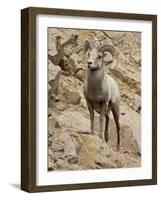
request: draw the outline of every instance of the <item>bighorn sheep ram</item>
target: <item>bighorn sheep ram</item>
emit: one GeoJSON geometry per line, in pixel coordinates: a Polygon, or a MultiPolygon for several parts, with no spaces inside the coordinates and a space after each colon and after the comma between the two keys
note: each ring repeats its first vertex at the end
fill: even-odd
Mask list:
{"type": "Polygon", "coordinates": [[[87,51],[88,49],[88,60],[87,64],[88,66],[85,80],[84,85],[84,93],[88,108],[90,114],[91,128],[91,134],[95,135],[94,134],[94,111],[98,112],[100,115],[100,136],[102,140],[108,142],[109,137],[108,134],[109,116],[109,112],[112,111],[114,119],[116,124],[117,134],[117,149],[119,149],[120,143],[120,131],[119,116],[120,94],[118,85],[114,79],[104,71],[104,60],[105,52],[109,52],[113,57],[113,62],[111,67],[115,67],[117,64],[117,60],[118,54],[116,50],[113,46],[109,45],[105,45],[98,48],[92,42],[91,44],[87,42],[89,47],[85,50],[87,51]],[[105,127],[105,131],[104,128],[104,119],[106,119],[105,127]]]}

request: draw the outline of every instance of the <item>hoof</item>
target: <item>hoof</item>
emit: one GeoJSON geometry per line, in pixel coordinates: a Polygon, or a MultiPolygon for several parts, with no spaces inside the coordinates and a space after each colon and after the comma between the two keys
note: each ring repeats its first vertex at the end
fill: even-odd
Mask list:
{"type": "Polygon", "coordinates": [[[101,136],[100,135],[100,139],[104,142],[106,142],[105,138],[101,136]]]}
{"type": "Polygon", "coordinates": [[[105,140],[107,144],[109,140],[109,137],[106,137],[105,140]]]}

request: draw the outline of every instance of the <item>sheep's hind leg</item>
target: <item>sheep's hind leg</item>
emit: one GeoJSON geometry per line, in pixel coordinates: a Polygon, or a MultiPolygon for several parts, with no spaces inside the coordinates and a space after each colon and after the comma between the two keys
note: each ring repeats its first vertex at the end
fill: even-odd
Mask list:
{"type": "Polygon", "coordinates": [[[105,141],[108,142],[109,138],[108,130],[109,122],[109,115],[105,115],[106,120],[105,127],[105,132],[104,133],[105,137],[105,141]]]}
{"type": "Polygon", "coordinates": [[[94,113],[93,104],[88,100],[87,99],[87,104],[90,115],[90,119],[91,129],[91,134],[94,135],[94,113]]]}
{"type": "Polygon", "coordinates": [[[119,108],[118,108],[114,105],[112,109],[112,111],[116,125],[117,133],[117,148],[119,151],[120,143],[120,131],[119,116],[119,108]]]}
{"type": "Polygon", "coordinates": [[[101,106],[100,119],[100,136],[103,141],[105,141],[104,129],[104,125],[105,113],[105,108],[106,104],[105,103],[101,103],[100,106],[101,106]]]}

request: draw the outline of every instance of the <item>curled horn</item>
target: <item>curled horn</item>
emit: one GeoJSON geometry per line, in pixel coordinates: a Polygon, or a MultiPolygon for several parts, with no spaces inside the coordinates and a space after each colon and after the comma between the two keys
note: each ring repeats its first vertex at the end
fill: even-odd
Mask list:
{"type": "Polygon", "coordinates": [[[99,51],[104,52],[108,52],[112,55],[113,59],[113,60],[112,64],[110,68],[112,68],[112,69],[116,67],[117,67],[118,61],[118,52],[114,46],[108,45],[104,45],[100,47],[99,50],[99,51]]]}

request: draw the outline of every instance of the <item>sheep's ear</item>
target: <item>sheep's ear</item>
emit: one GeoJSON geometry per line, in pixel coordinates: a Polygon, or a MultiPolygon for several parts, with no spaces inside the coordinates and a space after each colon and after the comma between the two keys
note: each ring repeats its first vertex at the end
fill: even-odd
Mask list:
{"type": "Polygon", "coordinates": [[[84,44],[84,52],[88,52],[87,51],[90,47],[89,42],[87,39],[84,44]]]}
{"type": "Polygon", "coordinates": [[[102,57],[104,58],[107,54],[107,52],[102,52],[102,57]]]}
{"type": "Polygon", "coordinates": [[[104,53],[100,51],[98,53],[98,57],[104,58],[104,53]]]}
{"type": "Polygon", "coordinates": [[[87,50],[91,50],[97,47],[96,46],[96,45],[94,41],[90,41],[86,40],[84,44],[84,49],[85,53],[87,50]]]}

